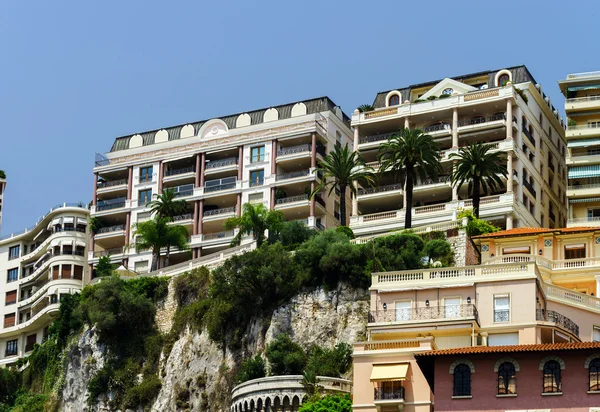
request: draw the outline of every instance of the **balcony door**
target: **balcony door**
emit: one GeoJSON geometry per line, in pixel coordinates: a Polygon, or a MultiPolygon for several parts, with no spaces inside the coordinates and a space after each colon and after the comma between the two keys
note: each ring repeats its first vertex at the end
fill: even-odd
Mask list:
{"type": "Polygon", "coordinates": [[[461,298],[459,297],[457,298],[444,298],[444,310],[445,318],[460,318],[460,312],[461,298]]]}
{"type": "Polygon", "coordinates": [[[396,317],[396,321],[406,321],[411,320],[411,312],[412,302],[410,301],[396,301],[395,303],[396,317]]]}

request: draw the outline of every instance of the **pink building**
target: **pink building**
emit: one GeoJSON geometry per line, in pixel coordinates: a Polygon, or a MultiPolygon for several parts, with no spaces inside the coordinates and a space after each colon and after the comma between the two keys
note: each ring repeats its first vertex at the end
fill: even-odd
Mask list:
{"type": "Polygon", "coordinates": [[[438,350],[419,353],[415,356],[435,395],[435,411],[595,411],[600,410],[600,342],[576,342],[570,343],[498,346],[494,347],[485,346],[438,350]]]}

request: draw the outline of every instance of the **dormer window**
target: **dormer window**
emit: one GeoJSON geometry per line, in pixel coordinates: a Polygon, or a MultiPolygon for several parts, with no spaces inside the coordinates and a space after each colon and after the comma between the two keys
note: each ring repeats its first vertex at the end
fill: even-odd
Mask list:
{"type": "Polygon", "coordinates": [[[508,74],[503,74],[499,76],[498,81],[498,86],[500,86],[502,87],[506,86],[510,79],[508,74]]]}
{"type": "Polygon", "coordinates": [[[391,106],[396,106],[400,104],[400,96],[396,94],[389,97],[388,105],[391,106]]]}
{"type": "Polygon", "coordinates": [[[453,95],[451,94],[455,91],[451,88],[447,88],[443,90],[441,94],[444,95],[453,95]]]}

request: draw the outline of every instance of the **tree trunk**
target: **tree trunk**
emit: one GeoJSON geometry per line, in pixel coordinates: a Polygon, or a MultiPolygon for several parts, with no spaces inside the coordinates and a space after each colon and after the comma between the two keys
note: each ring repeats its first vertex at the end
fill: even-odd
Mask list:
{"type": "Polygon", "coordinates": [[[479,176],[474,176],[473,179],[473,196],[472,200],[473,204],[473,214],[475,218],[479,219],[480,203],[480,180],[479,176]]]}
{"type": "Polygon", "coordinates": [[[346,214],[346,194],[347,186],[345,185],[340,185],[340,222],[342,226],[346,226],[347,225],[346,214]]]}
{"type": "Polygon", "coordinates": [[[157,249],[153,249],[152,254],[152,258],[151,271],[154,271],[158,269],[158,254],[156,250],[157,249]]]}
{"type": "Polygon", "coordinates": [[[413,179],[413,165],[407,165],[406,172],[406,186],[404,195],[406,199],[405,224],[405,229],[410,229],[412,226],[412,203],[414,182],[413,179]]]}
{"type": "Polygon", "coordinates": [[[166,254],[164,264],[165,267],[168,267],[169,265],[170,247],[170,245],[168,245],[166,250],[166,254]]]}

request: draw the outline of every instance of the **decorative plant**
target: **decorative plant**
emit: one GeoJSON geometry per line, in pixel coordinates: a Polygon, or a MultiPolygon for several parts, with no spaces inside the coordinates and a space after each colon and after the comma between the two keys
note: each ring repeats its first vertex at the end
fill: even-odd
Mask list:
{"type": "Polygon", "coordinates": [[[374,106],[373,106],[369,104],[362,104],[357,108],[359,112],[363,113],[375,110],[374,106]]]}
{"type": "Polygon", "coordinates": [[[424,102],[427,100],[421,99],[417,99],[412,103],[419,103],[424,102]]]}
{"type": "Polygon", "coordinates": [[[576,125],[576,121],[570,118],[568,118],[568,123],[567,123],[569,127],[577,126],[576,125]]]}
{"type": "Polygon", "coordinates": [[[437,99],[442,99],[449,98],[452,96],[449,94],[443,94],[437,97],[439,98],[437,99]]]}
{"type": "Polygon", "coordinates": [[[527,105],[528,102],[528,98],[524,91],[518,88],[514,87],[513,87],[515,91],[523,100],[527,105]]]}
{"type": "Polygon", "coordinates": [[[426,99],[429,100],[435,100],[439,97],[435,96],[430,96],[426,99]]]}
{"type": "Polygon", "coordinates": [[[6,175],[4,170],[0,170],[0,178],[2,179],[6,179],[6,175]]]}

